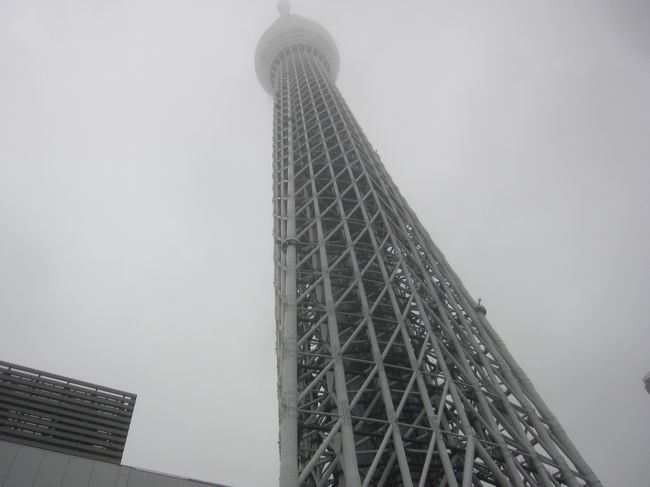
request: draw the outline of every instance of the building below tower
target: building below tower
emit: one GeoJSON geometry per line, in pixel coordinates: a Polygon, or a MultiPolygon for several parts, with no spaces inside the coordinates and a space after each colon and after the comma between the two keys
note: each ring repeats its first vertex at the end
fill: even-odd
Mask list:
{"type": "Polygon", "coordinates": [[[137,395],[5,362],[0,361],[0,439],[7,441],[118,464],[121,460],[136,400],[137,395]]]}
{"type": "Polygon", "coordinates": [[[120,464],[137,395],[5,362],[0,361],[0,487],[226,487],[221,484],[210,483],[141,469],[120,464]]]}

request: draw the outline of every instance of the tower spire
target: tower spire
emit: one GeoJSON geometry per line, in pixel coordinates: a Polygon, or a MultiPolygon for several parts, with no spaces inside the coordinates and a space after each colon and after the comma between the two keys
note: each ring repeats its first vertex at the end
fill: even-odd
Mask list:
{"type": "Polygon", "coordinates": [[[290,15],[290,11],[291,7],[289,2],[285,0],[282,0],[278,2],[277,8],[280,13],[282,16],[286,16],[290,15]]]}

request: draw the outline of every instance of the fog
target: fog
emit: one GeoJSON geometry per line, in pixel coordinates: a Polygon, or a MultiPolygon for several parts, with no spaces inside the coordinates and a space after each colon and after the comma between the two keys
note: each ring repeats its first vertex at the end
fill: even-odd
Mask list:
{"type": "MultiPolygon", "coordinates": [[[[129,465],[236,486],[275,485],[278,471],[271,200],[271,98],[258,84],[253,64],[256,42],[277,16],[274,1],[176,0],[0,0],[0,359],[136,393],[138,398],[123,461],[129,465]]],[[[496,1],[486,2],[301,0],[292,2],[294,13],[316,20],[330,31],[341,51],[340,89],[398,186],[472,294],[482,299],[492,323],[604,485],[645,485],[650,477],[650,399],[640,379],[650,370],[650,328],[645,314],[650,290],[650,168],[650,4],[642,1],[496,1]]]]}

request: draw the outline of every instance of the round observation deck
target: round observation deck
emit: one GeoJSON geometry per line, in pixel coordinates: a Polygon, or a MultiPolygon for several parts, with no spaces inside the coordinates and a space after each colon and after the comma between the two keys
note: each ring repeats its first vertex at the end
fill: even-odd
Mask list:
{"type": "Polygon", "coordinates": [[[284,51],[293,47],[304,46],[314,48],[322,57],[331,77],[334,81],[338,75],[340,64],[339,53],[333,38],[320,24],[305,18],[294,15],[283,15],[263,34],[257,46],[255,56],[255,64],[257,76],[264,89],[273,96],[274,92],[271,76],[275,59],[284,51]]]}

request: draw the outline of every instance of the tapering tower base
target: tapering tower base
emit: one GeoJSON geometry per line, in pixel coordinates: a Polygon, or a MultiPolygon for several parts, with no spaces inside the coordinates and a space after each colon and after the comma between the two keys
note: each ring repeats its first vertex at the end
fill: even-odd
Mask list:
{"type": "Polygon", "coordinates": [[[281,486],[524,486],[600,486],[599,482],[487,321],[484,308],[477,306],[402,197],[334,84],[340,60],[333,39],[320,25],[296,16],[284,15],[263,36],[256,53],[258,78],[274,99],[274,137],[273,156],[276,308],[279,387],[281,486]]]}

